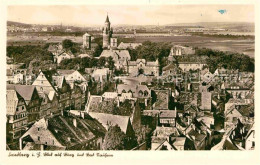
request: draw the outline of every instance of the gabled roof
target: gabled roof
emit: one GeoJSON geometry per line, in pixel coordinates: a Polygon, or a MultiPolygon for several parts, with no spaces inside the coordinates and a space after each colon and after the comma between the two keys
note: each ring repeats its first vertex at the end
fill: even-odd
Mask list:
{"type": "Polygon", "coordinates": [[[198,107],[191,104],[187,104],[189,105],[184,105],[184,111],[186,111],[190,110],[198,112],[200,110],[197,108],[198,107]]]}
{"type": "Polygon", "coordinates": [[[16,112],[16,110],[19,100],[23,98],[14,90],[12,89],[7,89],[6,98],[6,114],[9,115],[14,115],[16,112]]]}
{"type": "Polygon", "coordinates": [[[240,149],[237,145],[233,143],[229,137],[227,138],[226,138],[219,143],[212,147],[211,150],[240,150],[240,149]]]}
{"type": "Polygon", "coordinates": [[[118,125],[124,133],[126,133],[128,125],[130,122],[130,116],[125,116],[115,115],[104,113],[89,112],[89,115],[93,118],[94,118],[100,122],[106,129],[107,131],[110,125],[116,126],[114,125],[118,125]]]}
{"type": "Polygon", "coordinates": [[[131,57],[128,50],[103,50],[100,56],[101,57],[107,57],[105,58],[112,57],[114,59],[116,57],[118,57],[119,61],[121,59],[126,59],[130,60],[131,57]]]}
{"type": "Polygon", "coordinates": [[[65,84],[65,81],[64,76],[54,76],[52,77],[53,81],[55,87],[62,88],[63,84],[64,82],[65,84]]]}
{"type": "Polygon", "coordinates": [[[31,139],[30,138],[30,142],[32,139],[34,143],[37,144],[45,144],[47,141],[47,144],[55,146],[63,147],[59,141],[58,142],[57,137],[56,139],[48,128],[48,121],[47,123],[46,119],[43,118],[33,124],[33,126],[21,137],[22,139],[27,137],[29,135],[31,139]]]}
{"type": "Polygon", "coordinates": [[[169,143],[167,139],[163,141],[162,141],[160,145],[155,148],[151,149],[154,150],[163,150],[163,147],[167,147],[164,149],[171,150],[178,150],[176,148],[169,143]]]}
{"type": "Polygon", "coordinates": [[[32,97],[33,93],[36,89],[37,88],[33,85],[19,85],[7,84],[7,89],[11,89],[12,88],[16,90],[20,95],[20,96],[24,98],[25,101],[30,101],[32,97]]]}
{"type": "Polygon", "coordinates": [[[173,63],[171,63],[167,65],[168,66],[163,67],[163,71],[174,69],[176,69],[176,71],[178,67],[176,67],[178,66],[173,63]]]}
{"type": "Polygon", "coordinates": [[[53,99],[55,95],[55,92],[54,91],[50,91],[48,97],[50,100],[54,100],[53,99]]]}

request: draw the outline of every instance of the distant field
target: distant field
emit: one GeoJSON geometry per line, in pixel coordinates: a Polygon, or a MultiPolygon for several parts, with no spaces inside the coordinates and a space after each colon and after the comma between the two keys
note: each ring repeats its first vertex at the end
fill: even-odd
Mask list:
{"type": "MultiPolygon", "coordinates": [[[[234,52],[243,53],[251,57],[254,57],[255,47],[254,49],[255,41],[252,39],[248,39],[226,38],[213,37],[197,36],[170,36],[168,37],[136,37],[134,42],[142,42],[146,41],[159,42],[171,42],[175,44],[179,44],[191,46],[195,46],[201,48],[205,47],[222,51],[230,51],[234,52]]],[[[78,43],[82,43],[82,37],[78,36],[25,36],[20,35],[22,36],[7,36],[7,45],[28,45],[26,44],[35,45],[43,45],[46,43],[55,43],[60,42],[65,39],[70,39],[74,42],[78,43]]]]}
{"type": "Polygon", "coordinates": [[[229,38],[223,38],[195,36],[173,36],[169,37],[141,37],[135,38],[135,42],[151,41],[154,42],[172,42],[176,44],[179,44],[191,46],[202,48],[207,48],[214,49],[222,51],[230,51],[234,52],[243,53],[251,57],[254,57],[254,49],[255,41],[251,39],[246,40],[229,38]]]}

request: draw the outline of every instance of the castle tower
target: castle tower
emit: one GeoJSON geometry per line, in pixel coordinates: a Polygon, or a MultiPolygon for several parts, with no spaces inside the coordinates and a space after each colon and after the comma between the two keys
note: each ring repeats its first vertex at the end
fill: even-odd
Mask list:
{"type": "Polygon", "coordinates": [[[110,28],[110,23],[108,15],[107,14],[106,22],[105,20],[105,25],[103,29],[103,48],[109,48],[110,46],[110,40],[112,36],[113,31],[111,27],[110,28]]]}

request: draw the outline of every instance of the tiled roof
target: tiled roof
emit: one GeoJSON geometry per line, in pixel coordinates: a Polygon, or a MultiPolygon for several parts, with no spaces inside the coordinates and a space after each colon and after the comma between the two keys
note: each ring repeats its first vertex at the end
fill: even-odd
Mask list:
{"type": "Polygon", "coordinates": [[[11,89],[12,88],[16,90],[24,99],[26,101],[30,101],[32,97],[34,90],[36,90],[36,87],[33,85],[19,85],[7,84],[7,89],[11,89]]]}
{"type": "Polygon", "coordinates": [[[75,72],[75,70],[57,70],[58,73],[63,76],[69,75],[75,72]]]}
{"type": "Polygon", "coordinates": [[[186,139],[186,137],[175,137],[174,139],[173,146],[184,146],[186,139]]]}
{"type": "Polygon", "coordinates": [[[126,133],[129,121],[130,121],[130,116],[126,116],[114,115],[110,114],[102,113],[89,112],[89,115],[93,118],[94,118],[100,122],[106,129],[107,131],[110,125],[114,125],[112,126],[118,125],[124,133],[126,133]]]}
{"type": "Polygon", "coordinates": [[[164,118],[175,118],[176,116],[176,112],[177,114],[176,110],[160,110],[159,117],[164,118]]]}
{"type": "Polygon", "coordinates": [[[177,128],[173,127],[161,127],[157,126],[153,133],[153,137],[156,138],[154,137],[161,138],[168,138],[170,136],[176,136],[176,137],[180,135],[179,130],[178,132],[177,128]]]}
{"type": "Polygon", "coordinates": [[[122,59],[126,59],[130,60],[131,58],[128,50],[103,50],[100,56],[101,57],[107,57],[105,58],[112,57],[114,60],[114,58],[118,58],[119,60],[122,59]]]}
{"type": "Polygon", "coordinates": [[[154,90],[154,91],[156,95],[155,98],[156,96],[156,100],[154,104],[153,105],[153,109],[160,109],[158,110],[164,109],[168,109],[169,94],[169,90],[154,90]]]}
{"type": "Polygon", "coordinates": [[[14,115],[16,111],[16,106],[17,108],[19,98],[21,98],[21,96],[19,96],[19,94],[14,90],[9,89],[5,92],[7,92],[6,95],[6,114],[9,115],[14,115]]]}
{"type": "Polygon", "coordinates": [[[93,112],[104,113],[108,113],[112,114],[115,106],[115,98],[107,98],[103,100],[102,96],[97,96],[91,95],[89,99],[89,102],[87,106],[88,110],[88,112],[93,112]]]}

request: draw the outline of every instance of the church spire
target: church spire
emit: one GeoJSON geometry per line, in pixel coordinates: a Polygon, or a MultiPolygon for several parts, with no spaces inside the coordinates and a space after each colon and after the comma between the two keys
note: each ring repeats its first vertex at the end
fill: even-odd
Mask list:
{"type": "Polygon", "coordinates": [[[109,18],[107,13],[106,21],[104,22],[109,22],[109,18]]]}

